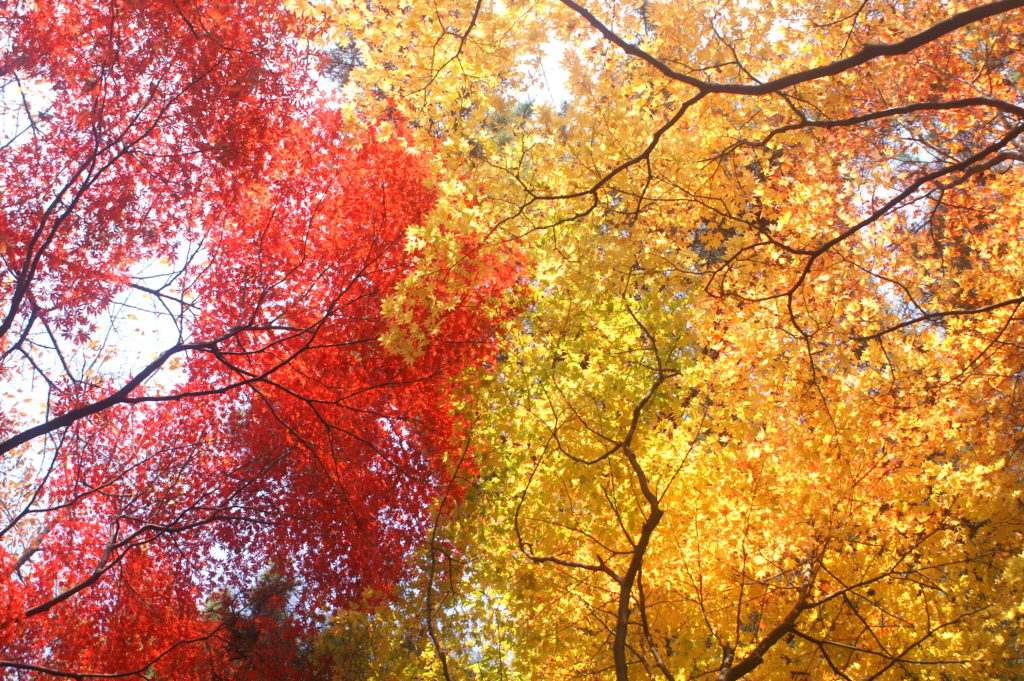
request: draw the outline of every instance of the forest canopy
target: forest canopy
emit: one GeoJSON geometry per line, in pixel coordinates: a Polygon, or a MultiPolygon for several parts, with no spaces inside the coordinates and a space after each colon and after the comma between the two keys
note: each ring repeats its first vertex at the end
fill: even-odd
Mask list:
{"type": "Polygon", "coordinates": [[[659,679],[1017,679],[1024,671],[1024,522],[1021,382],[1024,377],[1024,0],[661,1],[257,0],[205,4],[189,0],[23,1],[0,7],[0,453],[0,665],[9,679],[659,679]]]}

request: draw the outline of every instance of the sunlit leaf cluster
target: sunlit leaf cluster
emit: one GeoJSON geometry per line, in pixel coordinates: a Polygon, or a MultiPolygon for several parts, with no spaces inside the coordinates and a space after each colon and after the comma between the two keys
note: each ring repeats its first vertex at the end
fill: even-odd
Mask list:
{"type": "Polygon", "coordinates": [[[1024,376],[1024,36],[1021,0],[758,0],[728,4],[693,0],[299,0],[213,4],[119,1],[111,4],[15,3],[0,16],[13,38],[0,43],[6,193],[0,218],[0,361],[4,489],[0,612],[0,662],[16,679],[127,673],[150,678],[509,679],[824,679],[1017,679],[1023,673],[1024,539],[1022,380],[1024,376]],[[139,371],[118,342],[140,319],[163,318],[175,331],[139,371]]]}

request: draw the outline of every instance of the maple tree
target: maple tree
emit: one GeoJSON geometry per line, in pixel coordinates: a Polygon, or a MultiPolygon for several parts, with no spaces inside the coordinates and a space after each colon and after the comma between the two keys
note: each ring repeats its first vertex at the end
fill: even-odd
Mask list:
{"type": "Polygon", "coordinates": [[[0,435],[4,474],[1,561],[0,665],[11,678],[309,678],[314,665],[299,654],[320,616],[394,582],[404,572],[405,556],[424,534],[432,504],[444,487],[452,500],[451,469],[473,461],[453,458],[464,425],[454,408],[457,375],[493,354],[494,327],[509,313],[505,295],[518,267],[511,251],[479,254],[472,234],[451,232],[450,253],[463,255],[456,268],[423,255],[412,234],[429,220],[443,234],[452,206],[432,185],[442,162],[416,147],[397,113],[352,122],[317,79],[325,59],[316,37],[326,28],[273,3],[102,2],[8,2],[0,11],[3,145],[0,149],[0,260],[0,381],[5,387],[0,435]],[[404,286],[429,294],[430,305],[399,295],[404,286]]]}
{"type": "Polygon", "coordinates": [[[359,630],[378,667],[368,678],[824,678],[1014,678],[1019,675],[1022,584],[1019,262],[1024,104],[1020,2],[601,2],[544,3],[324,3],[350,19],[344,33],[361,57],[345,88],[390,93],[404,101],[418,136],[445,139],[444,152],[495,201],[471,217],[489,226],[493,242],[515,241],[534,262],[528,311],[510,327],[497,376],[479,391],[472,438],[488,453],[481,476],[454,517],[439,518],[403,603],[360,618],[340,617],[336,636],[359,630]],[[568,94],[560,106],[529,90],[530,71],[553,44],[564,47],[568,94]]]}
{"type": "Polygon", "coordinates": [[[40,421],[29,407],[4,409],[7,527],[3,665],[29,673],[252,678],[316,676],[315,657],[341,678],[820,678],[824,679],[1019,677],[1024,568],[1020,455],[1022,147],[1024,104],[1020,0],[688,2],[323,2],[198,5],[167,2],[80,6],[34,2],[3,9],[6,121],[15,121],[4,155],[4,380],[36,378],[50,400],[40,421]],[[112,370],[132,306],[162,308],[178,336],[141,371],[112,370]],[[564,51],[565,102],[533,76],[554,48],[564,51]],[[327,630],[307,646],[315,615],[332,614],[327,630]]]}

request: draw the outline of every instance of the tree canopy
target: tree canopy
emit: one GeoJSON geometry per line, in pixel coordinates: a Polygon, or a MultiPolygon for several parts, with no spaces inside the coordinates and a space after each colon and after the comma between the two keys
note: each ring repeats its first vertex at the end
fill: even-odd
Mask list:
{"type": "MultiPolygon", "coordinates": [[[[3,629],[3,667],[64,677],[119,676],[207,678],[246,668],[252,647],[238,646],[237,617],[223,603],[243,600],[269,578],[288,584],[286,613],[307,637],[324,613],[392,583],[402,574],[406,553],[421,539],[429,510],[448,480],[464,426],[451,404],[464,386],[452,378],[494,353],[494,325],[508,313],[504,295],[516,264],[510,259],[483,257],[421,277],[432,289],[431,307],[390,301],[419,258],[406,232],[445,209],[432,180],[442,162],[411,144],[397,115],[348,126],[313,78],[320,55],[309,46],[323,28],[267,4],[138,3],[19,3],[4,9],[2,21],[12,37],[2,61],[13,133],[3,150],[3,375],[11,408],[4,408],[3,629]],[[415,360],[389,350],[387,334],[429,324],[433,337],[417,343],[415,360]]],[[[457,235],[457,249],[473,251],[472,237],[457,235]]]]}
{"type": "Polygon", "coordinates": [[[1012,679],[1021,676],[1024,576],[1021,423],[1024,185],[1024,66],[1021,0],[707,2],[700,0],[501,2],[304,0],[207,4],[164,2],[22,3],[1,10],[4,208],[0,218],[4,471],[2,664],[16,677],[439,679],[1012,679]],[[560,53],[564,89],[555,88],[550,54],[560,53]]]}

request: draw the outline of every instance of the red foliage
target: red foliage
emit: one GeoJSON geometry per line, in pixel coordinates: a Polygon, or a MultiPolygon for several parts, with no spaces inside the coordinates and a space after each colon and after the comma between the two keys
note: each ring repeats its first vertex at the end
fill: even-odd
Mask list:
{"type": "MultiPolygon", "coordinates": [[[[379,340],[388,327],[383,305],[416,265],[405,238],[407,228],[424,220],[436,200],[427,182],[430,159],[406,150],[401,129],[387,141],[347,128],[309,75],[318,55],[303,47],[316,29],[275,6],[252,2],[215,4],[176,0],[109,2],[39,1],[10,3],[0,10],[0,32],[13,36],[0,54],[6,120],[26,127],[0,150],[0,258],[0,382],[46,385],[48,406],[35,423],[9,405],[0,421],[0,450],[9,457],[0,554],[0,665],[27,675],[155,674],[157,678],[296,678],[308,672],[286,648],[307,632],[316,615],[356,598],[368,588],[384,589],[401,575],[404,557],[422,536],[432,504],[446,484],[463,425],[453,414],[454,377],[491,355],[494,324],[515,269],[510,259],[482,257],[476,243],[463,239],[468,262],[434,272],[434,301],[444,313],[414,363],[390,353],[379,340]],[[127,333],[127,291],[148,292],[178,328],[177,338],[157,348],[150,363],[124,376],[100,371],[104,332],[127,333]],[[271,570],[288,578],[287,602],[242,616],[223,605],[253,594],[254,581],[271,570]],[[160,261],[179,263],[159,281],[141,273],[160,261]],[[18,86],[30,85],[42,94],[19,99],[18,86]],[[212,596],[222,609],[203,609],[212,596]]],[[[432,316],[421,304],[407,311],[413,320],[432,316]]]]}

